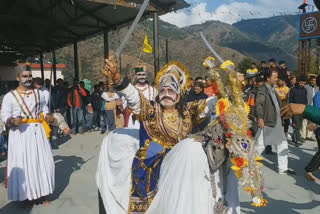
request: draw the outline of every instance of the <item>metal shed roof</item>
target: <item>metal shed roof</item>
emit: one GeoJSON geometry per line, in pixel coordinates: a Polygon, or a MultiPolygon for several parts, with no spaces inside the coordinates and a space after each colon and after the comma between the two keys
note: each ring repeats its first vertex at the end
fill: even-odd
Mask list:
{"type": "MultiPolygon", "coordinates": [[[[112,30],[133,21],[143,0],[47,0],[0,0],[0,57],[8,56],[15,57],[19,55],[33,55],[42,52],[47,52],[59,48],[102,32],[112,30]]],[[[151,0],[144,16],[145,17],[157,11],[160,15],[190,6],[183,0],[151,0]]]]}

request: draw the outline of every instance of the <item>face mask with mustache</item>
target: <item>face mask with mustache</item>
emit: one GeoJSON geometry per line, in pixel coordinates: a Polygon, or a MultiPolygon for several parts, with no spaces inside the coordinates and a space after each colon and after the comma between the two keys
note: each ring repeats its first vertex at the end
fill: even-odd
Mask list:
{"type": "Polygon", "coordinates": [[[165,96],[161,98],[160,101],[160,102],[164,100],[164,99],[168,99],[172,101],[172,102],[176,102],[175,101],[172,97],[166,96],[165,96]]]}
{"type": "Polygon", "coordinates": [[[23,85],[25,87],[31,87],[32,85],[32,81],[30,79],[26,78],[21,78],[20,82],[22,86],[23,85]]]}
{"type": "Polygon", "coordinates": [[[175,99],[172,97],[164,95],[165,96],[159,96],[160,104],[164,107],[172,107],[176,105],[179,101],[179,100],[176,96],[175,99]]]}

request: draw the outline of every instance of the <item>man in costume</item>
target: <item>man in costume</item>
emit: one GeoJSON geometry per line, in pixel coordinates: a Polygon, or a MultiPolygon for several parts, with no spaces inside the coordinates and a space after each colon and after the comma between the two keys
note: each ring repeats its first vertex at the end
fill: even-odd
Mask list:
{"type": "MultiPolygon", "coordinates": [[[[29,66],[16,66],[17,78],[19,85],[16,89],[6,94],[3,100],[1,115],[1,120],[5,123],[9,130],[9,142],[7,168],[8,180],[8,200],[21,201],[27,200],[32,201],[38,199],[46,199],[44,197],[53,193],[55,182],[55,167],[50,145],[47,139],[50,135],[50,129],[47,122],[53,122],[54,118],[49,114],[48,108],[44,94],[39,89],[32,89],[32,74],[29,66]]],[[[47,203],[47,200],[42,202],[47,203]]]]}
{"type": "MultiPolygon", "coordinates": [[[[154,101],[157,94],[157,91],[150,85],[148,83],[147,79],[146,66],[139,66],[135,68],[136,77],[136,81],[135,88],[141,92],[145,97],[146,99],[150,101],[154,101]]],[[[128,124],[128,128],[134,128],[138,129],[140,128],[140,124],[134,114],[130,114],[128,124]]]]}
{"type": "MultiPolygon", "coordinates": [[[[220,108],[216,109],[221,118],[214,122],[208,130],[188,138],[192,128],[192,123],[203,121],[212,110],[204,99],[183,104],[182,97],[189,86],[189,77],[184,66],[176,62],[167,64],[157,75],[155,81],[159,94],[154,101],[147,100],[144,95],[132,86],[127,79],[122,77],[112,57],[106,63],[105,74],[113,80],[114,88],[122,93],[126,99],[130,108],[140,121],[139,133],[133,129],[118,129],[106,136],[101,149],[97,173],[97,183],[106,213],[111,214],[131,213],[166,214],[177,214],[200,213],[204,214],[223,213],[240,213],[238,190],[238,185],[234,175],[238,177],[245,186],[246,190],[254,196],[254,206],[264,206],[266,202],[261,195],[261,187],[258,159],[254,156],[254,147],[247,138],[241,138],[235,133],[225,133],[229,119],[236,122],[229,124],[242,136],[247,136],[247,119],[244,115],[244,108],[238,109],[241,102],[237,102],[228,114],[227,108],[220,108]],[[235,174],[230,170],[226,156],[226,148],[230,148],[230,151],[234,157],[232,161],[235,174]],[[237,136],[235,144],[231,145],[232,135],[237,136]],[[253,182],[249,177],[255,177],[259,178],[257,182],[253,182]],[[224,146],[223,142],[229,142],[230,145],[224,146]]],[[[233,84],[236,80],[236,73],[232,72],[229,78],[234,87],[239,88],[233,97],[240,99],[241,86],[233,84]]],[[[227,96],[220,82],[219,92],[226,99],[227,96]]],[[[226,100],[221,100],[218,105],[228,107],[226,100]]]]}

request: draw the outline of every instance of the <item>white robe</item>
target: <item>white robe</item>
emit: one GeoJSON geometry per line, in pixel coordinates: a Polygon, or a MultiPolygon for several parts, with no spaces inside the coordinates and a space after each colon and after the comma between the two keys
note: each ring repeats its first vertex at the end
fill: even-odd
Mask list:
{"type": "MultiPolygon", "coordinates": [[[[53,193],[54,187],[55,167],[50,145],[46,137],[44,129],[40,123],[33,123],[29,124],[22,124],[18,127],[10,129],[9,133],[7,169],[8,169],[8,199],[16,201],[30,200],[34,200],[53,193]]],[[[5,96],[2,104],[1,119],[5,124],[10,117],[25,117],[17,101],[10,91],[5,96]]],[[[34,118],[36,118],[36,104],[34,94],[28,95],[22,95],[25,102],[34,118]]],[[[37,111],[43,112],[45,116],[48,111],[45,95],[39,90],[40,98],[40,106],[37,111]]],[[[23,103],[16,91],[13,91],[21,104],[23,103]]],[[[26,113],[28,114],[28,110],[24,107],[26,113]]]]}
{"type": "MultiPolygon", "coordinates": [[[[214,206],[216,201],[213,199],[207,158],[202,148],[202,144],[193,140],[194,139],[187,138],[176,145],[166,156],[161,166],[160,178],[158,185],[158,191],[149,208],[145,214],[191,214],[195,213],[208,214],[214,214],[214,206]]],[[[136,152],[139,149],[138,130],[134,129],[118,129],[105,137],[101,148],[96,177],[96,180],[107,214],[127,214],[130,193],[131,171],[132,162],[136,152]]],[[[225,195],[219,183],[218,170],[215,175],[216,179],[216,184],[217,196],[223,196],[229,205],[228,214],[233,214],[240,213],[238,189],[238,182],[233,172],[229,173],[227,180],[227,187],[228,191],[225,195]]]]}
{"type": "MultiPolygon", "coordinates": [[[[157,96],[157,90],[151,86],[147,85],[143,87],[134,86],[144,95],[144,96],[147,100],[154,101],[156,96],[157,96]]],[[[128,124],[128,128],[133,129],[138,129],[140,128],[140,124],[138,120],[133,120],[133,114],[130,114],[128,124]]]]}

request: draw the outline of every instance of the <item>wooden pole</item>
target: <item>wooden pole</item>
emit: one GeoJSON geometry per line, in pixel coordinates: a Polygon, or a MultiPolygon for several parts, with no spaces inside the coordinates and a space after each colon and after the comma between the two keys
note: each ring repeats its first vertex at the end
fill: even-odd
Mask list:
{"type": "Polygon", "coordinates": [[[153,34],[154,58],[154,70],[155,76],[160,69],[159,49],[159,40],[158,23],[158,13],[156,12],[154,13],[153,24],[153,34]]]}
{"type": "Polygon", "coordinates": [[[105,31],[104,34],[104,56],[106,60],[109,56],[109,50],[108,35],[108,31],[105,31]]]}
{"type": "Polygon", "coordinates": [[[169,48],[168,50],[169,46],[168,43],[168,39],[166,39],[166,62],[168,65],[169,59],[169,48]]]}
{"type": "Polygon", "coordinates": [[[42,80],[44,81],[45,77],[44,76],[44,67],[43,58],[43,54],[41,51],[40,56],[40,61],[41,75],[42,80]]]}
{"type": "Polygon", "coordinates": [[[79,68],[78,53],[78,47],[77,42],[74,42],[73,47],[74,45],[74,78],[75,80],[79,80],[79,68]]]}
{"type": "Polygon", "coordinates": [[[53,81],[55,87],[56,84],[57,77],[56,68],[56,53],[54,49],[52,53],[53,57],[53,63],[52,61],[53,70],[53,81]]]}

